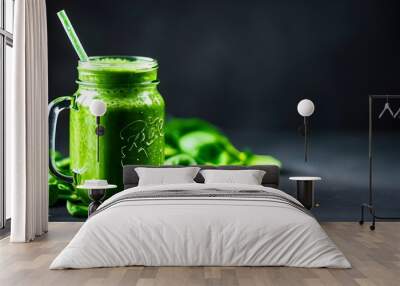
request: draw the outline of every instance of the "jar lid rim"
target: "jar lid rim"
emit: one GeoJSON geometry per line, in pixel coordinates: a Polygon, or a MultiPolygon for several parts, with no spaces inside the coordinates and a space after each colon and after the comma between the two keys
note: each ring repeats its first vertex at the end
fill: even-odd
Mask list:
{"type": "Polygon", "coordinates": [[[77,80],[76,83],[80,86],[91,88],[95,88],[108,87],[116,86],[120,88],[130,88],[134,87],[153,86],[157,86],[160,82],[157,80],[141,82],[110,82],[106,83],[92,82],[88,82],[77,80]]]}
{"type": "Polygon", "coordinates": [[[89,61],[79,61],[78,68],[89,69],[106,69],[111,68],[111,69],[115,68],[116,69],[120,68],[124,70],[141,71],[146,71],[154,69],[158,67],[158,63],[157,60],[149,57],[137,56],[112,55],[111,55],[107,56],[93,56],[89,57],[89,61]]]}

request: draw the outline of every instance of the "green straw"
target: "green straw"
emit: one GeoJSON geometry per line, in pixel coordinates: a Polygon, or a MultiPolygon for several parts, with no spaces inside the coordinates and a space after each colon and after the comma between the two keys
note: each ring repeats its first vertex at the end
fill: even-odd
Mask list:
{"type": "Polygon", "coordinates": [[[64,10],[60,10],[57,14],[69,38],[73,46],[81,61],[89,61],[89,58],[86,53],[77,35],[76,34],[74,29],[69,19],[64,10]]]}

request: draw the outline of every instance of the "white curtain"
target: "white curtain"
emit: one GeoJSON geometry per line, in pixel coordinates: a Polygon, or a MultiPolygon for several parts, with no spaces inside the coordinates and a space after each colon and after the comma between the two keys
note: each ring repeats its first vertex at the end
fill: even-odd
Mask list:
{"type": "Polygon", "coordinates": [[[14,58],[15,62],[13,76],[13,94],[6,99],[6,187],[11,188],[11,233],[10,242],[26,242],[30,241],[46,232],[48,228],[48,186],[47,182],[48,160],[48,132],[47,115],[48,93],[47,34],[46,9],[45,0],[16,0],[15,5],[14,40],[14,58]]]}

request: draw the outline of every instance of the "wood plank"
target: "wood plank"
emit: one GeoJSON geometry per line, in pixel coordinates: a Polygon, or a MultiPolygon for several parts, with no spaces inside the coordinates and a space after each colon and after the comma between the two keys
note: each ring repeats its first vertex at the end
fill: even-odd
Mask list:
{"type": "Polygon", "coordinates": [[[65,270],[51,271],[47,268],[57,254],[63,249],[80,227],[81,223],[67,222],[69,223],[50,223],[48,234],[31,243],[25,244],[10,244],[8,238],[0,240],[0,285],[41,285],[61,286],[82,285],[125,285],[148,286],[179,286],[183,285],[204,286],[216,286],[224,285],[233,286],[302,285],[306,286],[333,285],[387,286],[398,285],[398,273],[400,273],[400,222],[379,222],[376,231],[370,232],[368,225],[360,226],[354,222],[323,223],[322,226],[332,239],[345,254],[352,264],[353,268],[348,270],[338,269],[315,269],[280,267],[127,267],[73,270],[65,270]]]}

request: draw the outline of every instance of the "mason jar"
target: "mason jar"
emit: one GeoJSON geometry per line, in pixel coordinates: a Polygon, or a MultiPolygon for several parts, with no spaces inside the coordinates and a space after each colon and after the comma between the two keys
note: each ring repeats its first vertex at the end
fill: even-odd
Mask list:
{"type": "MultiPolygon", "coordinates": [[[[165,106],[164,101],[157,88],[159,82],[157,76],[158,65],[156,60],[147,57],[115,56],[102,56],[98,57],[90,57],[90,61],[78,62],[78,88],[74,95],[57,98],[52,101],[49,106],[49,138],[50,151],[56,149],[55,141],[58,115],[63,110],[70,109],[69,122],[69,153],[71,161],[71,167],[73,175],[63,173],[57,168],[51,151],[50,155],[50,171],[58,178],[75,185],[80,184],[89,179],[105,179],[111,184],[116,184],[118,188],[107,193],[107,197],[123,189],[122,174],[122,165],[137,164],[161,165],[164,161],[164,130],[165,106]],[[95,110],[100,108],[100,113],[95,110]]],[[[85,190],[75,189],[84,203],[89,203],[89,199],[85,190]]]]}

